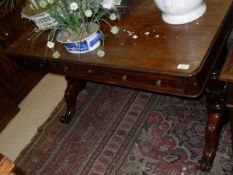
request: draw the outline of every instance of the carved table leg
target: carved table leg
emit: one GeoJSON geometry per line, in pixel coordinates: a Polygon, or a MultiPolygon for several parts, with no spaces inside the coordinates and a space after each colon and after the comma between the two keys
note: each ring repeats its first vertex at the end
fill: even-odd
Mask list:
{"type": "Polygon", "coordinates": [[[226,96],[225,83],[219,81],[218,78],[218,72],[213,72],[207,85],[206,91],[206,95],[208,116],[205,133],[205,146],[203,151],[203,155],[202,159],[198,162],[198,168],[203,171],[208,171],[210,170],[214,160],[218,145],[218,142],[222,127],[227,121],[228,116],[227,112],[226,103],[226,96]]]}
{"type": "Polygon", "coordinates": [[[69,123],[69,122],[72,118],[74,114],[75,110],[76,103],[76,99],[79,92],[85,87],[86,83],[86,81],[66,76],[67,86],[65,92],[65,99],[67,106],[67,110],[65,115],[60,118],[61,122],[65,123],[69,123]]]}

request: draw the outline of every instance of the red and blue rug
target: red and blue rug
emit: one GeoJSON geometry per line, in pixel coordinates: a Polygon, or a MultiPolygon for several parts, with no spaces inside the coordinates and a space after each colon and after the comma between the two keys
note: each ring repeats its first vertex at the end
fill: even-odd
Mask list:
{"type": "Polygon", "coordinates": [[[59,117],[65,113],[65,105],[64,100],[59,104],[50,117],[38,130],[38,132],[31,142],[21,153],[16,162],[19,167],[29,175],[199,175],[203,175],[207,174],[216,175],[233,175],[233,163],[230,158],[231,152],[230,125],[226,125],[223,130],[219,148],[214,163],[213,167],[210,173],[202,173],[197,170],[196,163],[201,156],[204,145],[204,133],[207,116],[205,104],[205,98],[194,100],[161,95],[154,93],[98,84],[92,83],[88,83],[87,87],[78,96],[75,116],[69,125],[60,123],[59,117]]]}

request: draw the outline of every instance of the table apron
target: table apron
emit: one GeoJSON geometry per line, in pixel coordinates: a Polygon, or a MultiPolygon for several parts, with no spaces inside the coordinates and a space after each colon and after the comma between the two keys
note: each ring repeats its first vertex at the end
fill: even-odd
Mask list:
{"type": "Polygon", "coordinates": [[[141,71],[133,71],[115,68],[111,68],[95,66],[70,63],[58,61],[44,60],[43,63],[40,59],[24,58],[15,58],[16,64],[22,68],[40,72],[60,74],[63,75],[80,79],[110,84],[133,88],[146,90],[173,95],[175,95],[194,98],[200,95],[203,89],[203,84],[197,76],[190,77],[186,77],[164,74],[143,72],[141,71]]]}

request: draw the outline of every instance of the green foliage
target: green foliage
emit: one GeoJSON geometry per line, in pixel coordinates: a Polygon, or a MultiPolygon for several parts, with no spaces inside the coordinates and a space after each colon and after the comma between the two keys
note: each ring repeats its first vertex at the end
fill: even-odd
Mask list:
{"type": "Polygon", "coordinates": [[[12,11],[15,7],[15,0],[1,0],[0,5],[0,6],[4,6],[6,9],[7,10],[12,11]]]}
{"type": "Polygon", "coordinates": [[[24,6],[22,13],[23,11],[23,14],[29,17],[35,16],[42,13],[46,11],[46,9],[42,8],[39,6],[39,1],[41,0],[27,0],[26,3],[25,8],[24,6]]]}
{"type": "Polygon", "coordinates": [[[113,11],[113,9],[106,9],[102,7],[103,0],[41,0],[40,2],[40,6],[47,9],[51,17],[57,22],[57,26],[56,27],[57,29],[66,30],[70,30],[78,33],[83,31],[80,31],[81,25],[85,24],[89,22],[97,23],[99,25],[101,19],[110,15],[113,11]]]}

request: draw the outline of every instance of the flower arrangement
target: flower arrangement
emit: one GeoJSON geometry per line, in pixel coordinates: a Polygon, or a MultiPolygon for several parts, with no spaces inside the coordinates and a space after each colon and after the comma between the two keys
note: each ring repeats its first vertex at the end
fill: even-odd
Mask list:
{"type": "MultiPolygon", "coordinates": [[[[89,36],[94,29],[90,26],[95,26],[97,25],[89,25],[92,24],[98,24],[97,30],[101,33],[100,26],[102,22],[103,22],[109,25],[112,34],[116,34],[119,32],[119,28],[117,26],[110,24],[117,19],[117,14],[115,13],[117,8],[121,8],[120,3],[121,5],[121,0],[39,0],[39,6],[47,11],[50,16],[55,20],[57,24],[52,29],[50,33],[48,38],[47,47],[53,51],[53,58],[60,58],[60,53],[54,49],[55,44],[54,39],[57,31],[63,31],[65,33],[61,39],[65,42],[70,41],[76,41],[81,40],[89,36]]],[[[105,55],[103,48],[97,51],[97,55],[101,57],[105,55]]],[[[103,34],[102,35],[102,39],[104,39],[103,34]]]]}

